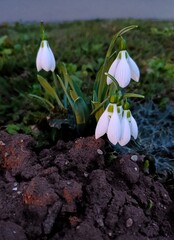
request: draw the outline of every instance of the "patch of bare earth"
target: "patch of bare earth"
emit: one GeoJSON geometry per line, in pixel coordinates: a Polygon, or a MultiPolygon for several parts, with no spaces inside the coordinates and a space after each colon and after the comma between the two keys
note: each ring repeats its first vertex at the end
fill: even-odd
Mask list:
{"type": "Polygon", "coordinates": [[[168,193],[160,182],[143,173],[143,156],[136,154],[136,156],[126,155],[119,156],[108,166],[105,151],[105,145],[102,139],[96,141],[94,137],[80,138],[75,141],[68,142],[58,141],[57,144],[49,149],[44,149],[38,154],[35,150],[35,142],[31,137],[23,134],[11,135],[0,131],[0,240],[94,240],[108,240],[112,239],[123,240],[146,240],[150,239],[157,240],[170,240],[174,239],[171,211],[173,208],[173,203],[168,193]]]}

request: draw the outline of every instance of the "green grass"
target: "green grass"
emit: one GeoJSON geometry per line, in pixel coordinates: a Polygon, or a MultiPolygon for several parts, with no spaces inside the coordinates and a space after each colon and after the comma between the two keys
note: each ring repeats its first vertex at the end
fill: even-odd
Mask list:
{"type": "MultiPolygon", "coordinates": [[[[45,27],[49,43],[55,55],[57,63],[62,62],[66,63],[70,75],[77,79],[78,83],[81,84],[82,89],[88,97],[92,92],[92,88],[97,72],[102,64],[108,47],[113,35],[118,31],[124,27],[134,24],[138,25],[139,28],[130,32],[126,35],[127,45],[129,53],[139,66],[141,71],[141,78],[139,83],[131,83],[128,91],[132,90],[137,93],[144,94],[147,98],[158,99],[160,104],[165,104],[172,100],[172,88],[174,88],[174,56],[173,52],[174,46],[174,22],[170,21],[151,21],[129,20],[101,21],[86,21],[58,24],[46,24],[45,27]]],[[[39,24],[17,24],[11,25],[1,25],[0,28],[0,121],[1,130],[7,126],[9,132],[22,131],[27,132],[28,127],[35,124],[43,119],[48,113],[36,100],[32,99],[28,96],[29,93],[41,95],[42,90],[37,81],[36,74],[35,59],[40,43],[40,28],[39,24]]],[[[45,76],[51,81],[51,73],[41,73],[45,76]]]]}

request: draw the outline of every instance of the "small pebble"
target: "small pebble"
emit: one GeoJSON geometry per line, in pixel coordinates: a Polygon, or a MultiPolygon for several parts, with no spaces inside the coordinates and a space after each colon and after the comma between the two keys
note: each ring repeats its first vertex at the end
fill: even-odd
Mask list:
{"type": "Polygon", "coordinates": [[[9,156],[9,153],[7,152],[5,152],[4,156],[7,157],[9,156]]]}
{"type": "Polygon", "coordinates": [[[14,185],[15,188],[18,184],[17,182],[14,182],[13,186],[14,185]]]}
{"type": "Polygon", "coordinates": [[[138,160],[138,156],[136,155],[132,155],[131,158],[132,161],[136,162],[138,160]]]}
{"type": "Polygon", "coordinates": [[[97,153],[100,155],[103,155],[103,151],[101,149],[97,149],[97,153]]]}
{"type": "Polygon", "coordinates": [[[70,185],[71,183],[71,181],[67,181],[67,185],[70,185]]]}
{"type": "Polygon", "coordinates": [[[85,172],[84,171],[84,176],[87,177],[88,177],[89,173],[85,172]]]}
{"type": "Polygon", "coordinates": [[[133,221],[130,217],[128,220],[127,218],[126,225],[127,229],[128,228],[132,226],[133,225],[133,221]]]}
{"type": "Polygon", "coordinates": [[[0,141],[0,145],[3,146],[6,144],[2,141],[0,141]]]}
{"type": "Polygon", "coordinates": [[[17,187],[15,187],[11,190],[16,191],[17,191],[17,187]]]}

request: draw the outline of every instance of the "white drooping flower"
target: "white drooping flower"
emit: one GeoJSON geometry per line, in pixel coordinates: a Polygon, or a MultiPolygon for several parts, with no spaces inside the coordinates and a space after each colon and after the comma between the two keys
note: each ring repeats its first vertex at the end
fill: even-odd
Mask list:
{"type": "Polygon", "coordinates": [[[52,73],[55,69],[56,64],[54,56],[52,51],[51,48],[50,48],[47,40],[42,40],[40,47],[38,51],[36,59],[36,63],[37,71],[40,71],[42,69],[46,71],[52,71],[52,73]]]}
{"type": "Polygon", "coordinates": [[[111,104],[111,102],[101,116],[97,124],[95,132],[95,138],[97,139],[104,135],[106,133],[109,140],[112,144],[116,145],[120,138],[121,134],[121,130],[120,126],[121,126],[120,122],[120,118],[117,109],[117,105],[115,104],[111,104]]]}
{"type": "Polygon", "coordinates": [[[121,136],[119,142],[120,145],[123,146],[125,146],[130,140],[132,135],[134,139],[136,139],[138,135],[138,127],[136,122],[130,111],[131,110],[124,110],[123,115],[121,122],[121,136]]]}
{"type": "Polygon", "coordinates": [[[137,124],[135,120],[130,111],[131,110],[123,110],[121,105],[117,107],[117,105],[115,104],[111,104],[111,102],[101,116],[97,124],[95,132],[95,138],[97,139],[106,134],[110,142],[115,146],[118,142],[121,146],[125,146],[130,140],[132,135],[135,140],[137,138],[138,134],[138,129],[137,124]]]}
{"type": "MultiPolygon", "coordinates": [[[[132,79],[137,82],[139,81],[140,76],[140,72],[138,67],[134,60],[131,58],[126,50],[123,50],[118,53],[117,57],[111,65],[109,69],[108,73],[114,77],[118,83],[120,87],[124,88],[129,84],[131,79],[132,79]]],[[[108,85],[112,83],[112,79],[108,76],[107,77],[107,83],[108,85]]]]}

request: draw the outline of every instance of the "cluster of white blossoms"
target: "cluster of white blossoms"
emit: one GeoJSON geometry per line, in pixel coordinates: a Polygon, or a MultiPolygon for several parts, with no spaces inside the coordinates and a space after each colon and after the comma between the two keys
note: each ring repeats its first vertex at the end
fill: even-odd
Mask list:
{"type": "Polygon", "coordinates": [[[42,40],[40,46],[39,50],[38,51],[36,59],[36,63],[37,71],[40,71],[42,69],[46,71],[51,71],[53,72],[55,70],[56,64],[54,56],[52,51],[51,48],[50,48],[47,40],[42,40]]]}
{"type": "MultiPolygon", "coordinates": [[[[108,73],[114,77],[118,83],[121,88],[125,88],[130,82],[131,78],[132,79],[137,82],[139,81],[140,76],[140,72],[138,67],[134,60],[131,58],[126,50],[123,50],[118,53],[117,57],[113,62],[110,67],[108,73]]],[[[108,76],[107,77],[107,83],[108,85],[112,83],[112,79],[108,76]]]]}
{"type": "MultiPolygon", "coordinates": [[[[130,140],[132,135],[135,140],[138,135],[138,129],[137,124],[129,109],[125,108],[120,105],[118,107],[115,102],[111,101],[103,113],[98,121],[95,132],[95,138],[97,139],[107,133],[108,138],[111,143],[115,145],[118,143],[122,146],[126,145],[130,140]]],[[[137,82],[139,81],[140,73],[138,67],[132,58],[131,58],[126,50],[121,50],[118,54],[116,58],[111,65],[109,69],[106,81],[108,85],[112,83],[113,79],[111,79],[109,75],[115,78],[118,84],[121,88],[125,88],[129,84],[132,79],[137,82]]],[[[37,71],[43,70],[48,71],[54,71],[56,66],[55,58],[47,40],[42,40],[40,47],[38,51],[36,59],[36,63],[37,71]]]]}
{"type": "MultiPolygon", "coordinates": [[[[106,133],[108,138],[111,143],[115,145],[118,143],[122,146],[126,145],[130,140],[132,135],[135,140],[138,135],[138,129],[136,121],[128,109],[124,110],[122,106],[119,106],[115,103],[110,103],[105,110],[98,121],[95,132],[95,138],[98,139],[106,133]]],[[[106,81],[108,85],[112,83],[113,79],[111,79],[109,75],[115,78],[118,84],[121,88],[125,88],[129,84],[132,79],[138,83],[140,77],[140,73],[139,69],[137,65],[132,58],[131,58],[126,50],[121,50],[118,54],[116,58],[111,65],[109,69],[106,81]]]]}
{"type": "Polygon", "coordinates": [[[122,146],[126,145],[130,140],[132,135],[135,140],[137,138],[138,134],[138,129],[137,124],[135,120],[130,111],[131,110],[123,110],[122,106],[117,106],[117,104],[109,103],[109,104],[106,109],[101,116],[97,124],[95,132],[95,138],[97,139],[104,135],[106,133],[109,140],[114,146],[118,143],[122,146]]]}

